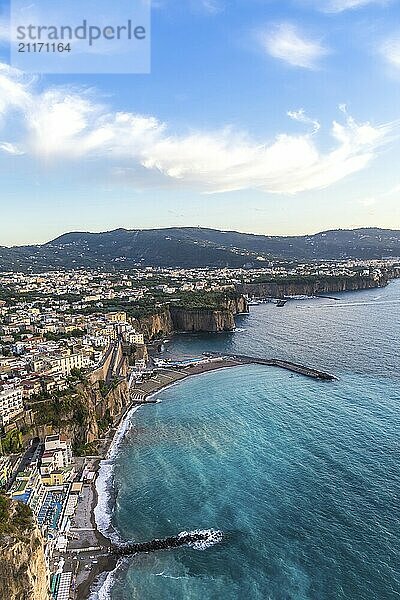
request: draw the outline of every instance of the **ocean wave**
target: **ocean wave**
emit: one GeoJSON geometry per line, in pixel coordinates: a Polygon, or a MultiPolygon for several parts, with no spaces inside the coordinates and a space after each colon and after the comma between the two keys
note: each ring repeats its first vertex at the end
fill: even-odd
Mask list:
{"type": "Polygon", "coordinates": [[[108,573],[103,575],[98,581],[96,585],[90,594],[88,600],[111,600],[111,591],[115,583],[117,576],[117,574],[121,569],[128,561],[124,558],[119,560],[114,570],[108,573]]]}
{"type": "Polygon", "coordinates": [[[120,445],[126,435],[132,427],[131,417],[140,407],[137,406],[132,408],[121,422],[116,432],[105,459],[100,462],[98,474],[96,480],[96,488],[98,500],[94,511],[94,515],[97,528],[102,534],[116,544],[120,544],[122,540],[120,536],[112,524],[112,520],[114,508],[114,472],[115,460],[118,454],[120,445]]]}

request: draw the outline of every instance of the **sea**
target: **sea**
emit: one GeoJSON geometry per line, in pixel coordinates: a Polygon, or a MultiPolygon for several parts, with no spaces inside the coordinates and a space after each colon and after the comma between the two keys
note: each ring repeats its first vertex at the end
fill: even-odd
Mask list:
{"type": "Polygon", "coordinates": [[[236,332],[217,334],[179,334],[165,344],[164,358],[189,358],[209,350],[288,359],[333,373],[337,381],[317,381],[273,367],[253,365],[231,368],[191,377],[156,394],[159,402],[130,413],[99,479],[102,504],[96,514],[100,528],[111,530],[115,541],[145,541],[200,529],[223,531],[223,542],[206,544],[200,549],[184,547],[126,558],[107,579],[97,597],[115,600],[395,600],[400,594],[400,279],[384,288],[338,294],[334,298],[294,299],[281,308],[271,303],[254,306],[248,316],[238,316],[236,332]]]}

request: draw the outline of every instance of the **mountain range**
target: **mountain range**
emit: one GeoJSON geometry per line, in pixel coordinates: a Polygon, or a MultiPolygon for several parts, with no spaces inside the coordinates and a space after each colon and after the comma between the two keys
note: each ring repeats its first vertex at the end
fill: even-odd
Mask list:
{"type": "Polygon", "coordinates": [[[375,228],[363,228],[351,230],[332,230],[306,236],[267,236],[203,228],[184,227],[146,230],[133,230],[121,229],[100,233],[77,232],[67,233],[45,244],[37,245],[8,247],[0,246],[0,271],[18,271],[71,268],[96,268],[119,269],[143,266],[168,267],[262,267],[269,259],[277,259],[305,261],[327,259],[337,260],[353,258],[358,259],[375,259],[400,256],[400,231],[375,228]]]}

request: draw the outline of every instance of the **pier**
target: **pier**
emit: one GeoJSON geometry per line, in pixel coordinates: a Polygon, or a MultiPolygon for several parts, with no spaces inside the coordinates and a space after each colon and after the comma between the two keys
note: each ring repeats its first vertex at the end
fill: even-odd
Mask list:
{"type": "Polygon", "coordinates": [[[265,359],[257,357],[237,354],[229,354],[217,352],[208,352],[203,355],[212,358],[223,358],[234,361],[240,364],[257,364],[276,367],[280,368],[302,375],[315,379],[329,381],[335,380],[338,378],[329,373],[313,368],[288,361],[277,359],[265,359]]]}

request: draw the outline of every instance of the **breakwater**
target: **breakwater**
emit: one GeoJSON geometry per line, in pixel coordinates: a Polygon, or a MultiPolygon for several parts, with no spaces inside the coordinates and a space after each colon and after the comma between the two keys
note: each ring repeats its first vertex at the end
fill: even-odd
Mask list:
{"type": "Polygon", "coordinates": [[[221,531],[210,529],[205,530],[197,530],[189,532],[184,531],[175,536],[172,536],[161,539],[154,539],[150,541],[139,543],[129,543],[124,545],[111,547],[110,552],[117,556],[125,556],[137,553],[146,553],[161,550],[172,549],[184,546],[190,546],[197,549],[204,549],[222,541],[224,535],[221,531]]]}
{"type": "Polygon", "coordinates": [[[240,364],[257,364],[276,367],[280,368],[309,377],[316,379],[330,381],[337,379],[334,375],[314,368],[283,360],[277,359],[264,359],[252,356],[236,354],[229,355],[224,353],[216,352],[208,352],[203,355],[213,358],[219,357],[236,361],[240,364]]]}

